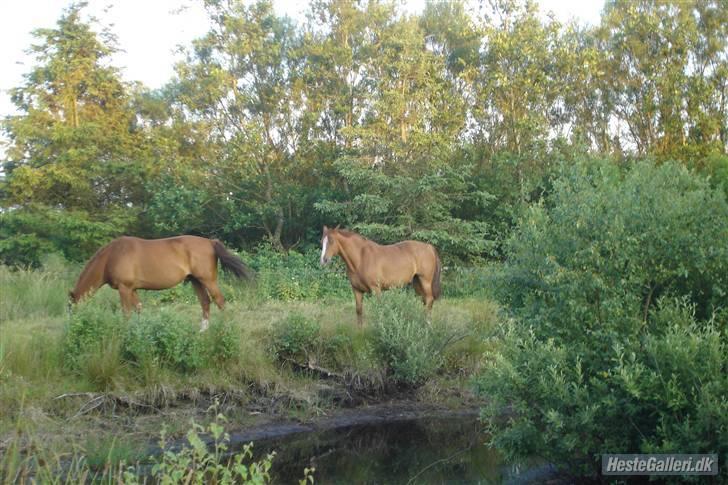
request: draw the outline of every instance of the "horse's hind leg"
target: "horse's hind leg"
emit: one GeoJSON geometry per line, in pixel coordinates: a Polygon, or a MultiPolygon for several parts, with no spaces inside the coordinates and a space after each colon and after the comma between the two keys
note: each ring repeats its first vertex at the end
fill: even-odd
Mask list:
{"type": "Polygon", "coordinates": [[[432,310],[432,307],[434,300],[432,288],[431,281],[424,278],[418,275],[417,279],[419,279],[422,290],[423,301],[428,311],[432,310]]]}
{"type": "Polygon", "coordinates": [[[207,290],[209,295],[216,304],[218,308],[222,310],[225,304],[225,299],[217,284],[215,280],[201,280],[202,283],[207,290]]]}
{"type": "Polygon", "coordinates": [[[209,321],[210,299],[206,289],[201,282],[196,279],[191,279],[190,281],[196,293],[202,308],[203,318],[201,324],[201,332],[207,329],[209,321]]]}
{"type": "Polygon", "coordinates": [[[417,295],[419,295],[422,299],[424,304],[426,304],[426,296],[420,279],[418,275],[415,275],[412,281],[412,284],[415,291],[417,295]]]}

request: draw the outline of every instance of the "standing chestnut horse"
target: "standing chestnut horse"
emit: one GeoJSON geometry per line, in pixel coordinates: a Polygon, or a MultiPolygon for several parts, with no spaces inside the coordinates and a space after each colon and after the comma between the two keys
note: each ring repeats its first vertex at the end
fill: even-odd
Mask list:
{"type": "Polygon", "coordinates": [[[353,232],[339,229],[330,229],[324,226],[323,230],[321,260],[322,265],[329,263],[333,256],[339,255],[346,262],[347,274],[354,292],[358,325],[362,325],[362,306],[363,294],[373,292],[378,295],[383,289],[402,286],[412,283],[416,292],[421,298],[429,311],[441,292],[440,283],[441,263],[435,247],[429,244],[410,240],[390,245],[380,245],[353,232]]]}
{"type": "Polygon", "coordinates": [[[75,303],[85,297],[92,295],[97,289],[106,284],[119,291],[123,310],[127,315],[135,308],[141,311],[141,304],[136,293],[136,289],[155,290],[169,289],[186,279],[191,282],[202,306],[203,316],[200,330],[206,330],[208,323],[211,297],[222,310],[225,300],[217,284],[217,262],[219,258],[223,268],[231,272],[237,277],[250,277],[250,272],[244,263],[226,249],[220,241],[193,236],[181,236],[155,240],[148,240],[125,236],[117,239],[98,250],[86,265],[70,295],[71,303],[75,303]]]}

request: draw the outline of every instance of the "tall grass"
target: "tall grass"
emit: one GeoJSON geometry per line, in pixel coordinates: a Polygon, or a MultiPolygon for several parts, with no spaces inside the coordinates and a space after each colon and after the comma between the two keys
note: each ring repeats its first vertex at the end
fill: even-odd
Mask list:
{"type": "Polygon", "coordinates": [[[23,269],[12,270],[8,267],[0,265],[0,325],[4,322],[20,318],[45,317],[57,317],[62,315],[66,310],[68,299],[68,292],[72,286],[71,267],[54,264],[43,270],[23,269]]]}
{"type": "MultiPolygon", "coordinates": [[[[24,454],[16,441],[0,457],[0,483],[24,484],[29,483],[65,484],[84,483],[123,483],[131,485],[147,483],[169,483],[261,484],[270,482],[270,471],[275,453],[270,454],[258,461],[252,461],[252,443],[244,446],[242,451],[232,453],[228,448],[230,437],[223,428],[225,417],[216,413],[214,420],[207,426],[201,426],[193,421],[186,435],[187,442],[177,449],[170,449],[165,430],[162,430],[159,445],[161,452],[155,455],[148,455],[133,444],[117,438],[101,441],[92,439],[87,442],[86,448],[76,449],[69,455],[61,455],[37,442],[32,444],[35,448],[34,454],[24,454]],[[212,443],[209,447],[202,437],[211,437],[212,443]]],[[[302,470],[303,480],[310,480],[313,469],[302,470]]]]}
{"type": "MultiPolygon", "coordinates": [[[[164,420],[178,426],[172,414],[154,419],[156,410],[218,394],[235,396],[236,402],[275,402],[279,412],[317,413],[333,405],[331,396],[322,392],[321,374],[311,369],[322,368],[335,373],[353,392],[382,393],[400,378],[391,359],[374,350],[399,323],[376,317],[380,304],[376,297],[366,297],[364,327],[357,326],[353,299],[344,274],[331,273],[333,280],[305,293],[278,292],[293,280],[295,288],[311,288],[319,268],[294,256],[290,273],[281,262],[271,261],[257,266],[258,283],[246,284],[223,277],[220,282],[228,302],[224,312],[213,307],[209,331],[199,333],[201,311],[192,288],[186,285],[159,292],[139,292],[144,307],[141,313],[126,320],[121,313],[117,292],[107,288],[75,308],[72,316],[65,312],[67,290],[76,275],[76,268],[59,264],[44,269],[12,271],[0,266],[2,284],[0,342],[0,444],[20,435],[27,445],[28,434],[42,429],[43,440],[51,439],[59,454],[84,445],[83,430],[97,427],[97,418],[107,420],[109,413],[131,417],[137,412],[151,413],[147,427],[164,420]],[[60,438],[71,431],[79,436],[60,438]],[[296,325],[312,331],[298,332],[296,325]],[[103,401],[103,406],[88,405],[103,401]]],[[[449,341],[436,357],[437,365],[412,382],[412,386],[458,386],[479,367],[487,336],[498,320],[496,307],[487,298],[452,299],[446,297],[436,303],[432,315],[434,327],[464,337],[449,341]]],[[[423,315],[422,304],[412,290],[402,290],[383,297],[406,314],[423,315]]],[[[429,323],[416,318],[398,344],[428,342],[429,323]]],[[[405,354],[403,365],[414,365],[416,355],[405,354]]]]}

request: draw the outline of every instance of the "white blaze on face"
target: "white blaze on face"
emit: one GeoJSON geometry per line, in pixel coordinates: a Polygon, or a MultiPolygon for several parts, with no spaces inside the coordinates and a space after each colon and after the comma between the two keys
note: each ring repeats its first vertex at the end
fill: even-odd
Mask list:
{"type": "Polygon", "coordinates": [[[324,236],[322,240],[322,250],[320,259],[320,263],[323,265],[325,262],[325,257],[327,249],[328,243],[328,236],[324,236]]]}

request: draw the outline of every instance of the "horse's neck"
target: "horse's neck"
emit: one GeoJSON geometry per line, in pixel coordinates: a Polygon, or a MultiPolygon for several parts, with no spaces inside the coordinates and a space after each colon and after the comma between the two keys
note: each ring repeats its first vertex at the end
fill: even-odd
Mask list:
{"type": "Polygon", "coordinates": [[[94,292],[104,284],[104,277],[106,262],[108,258],[107,251],[101,250],[89,261],[80,276],[73,291],[75,295],[79,298],[94,292]]]}
{"type": "Polygon", "coordinates": [[[357,273],[359,269],[361,261],[361,245],[368,242],[365,240],[361,240],[358,245],[352,238],[341,237],[340,235],[338,242],[342,249],[340,254],[346,265],[349,273],[357,273]]]}

